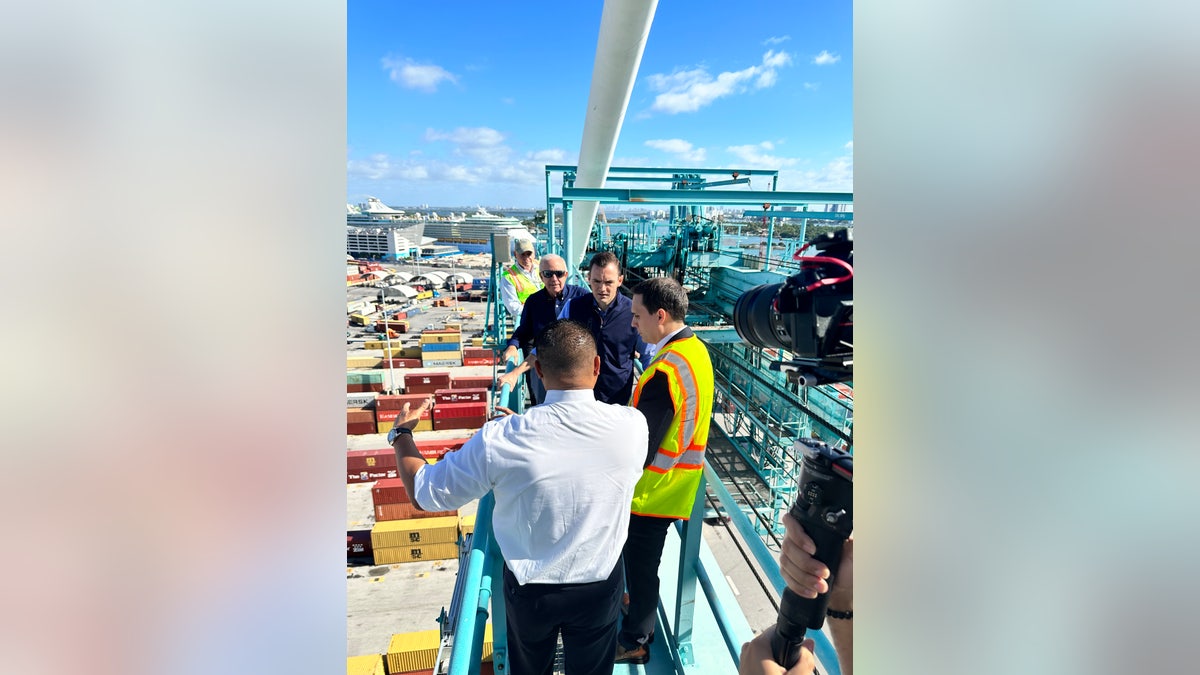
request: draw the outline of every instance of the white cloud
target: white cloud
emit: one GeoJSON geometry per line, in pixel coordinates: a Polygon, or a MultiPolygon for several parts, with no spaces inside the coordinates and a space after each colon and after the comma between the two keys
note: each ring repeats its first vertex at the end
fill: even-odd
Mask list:
{"type": "Polygon", "coordinates": [[[703,148],[694,148],[691,143],[681,139],[657,139],[655,140],[647,140],[644,144],[648,147],[656,149],[676,156],[683,161],[694,162],[704,162],[706,158],[706,150],[703,148]]]}
{"type": "Polygon", "coordinates": [[[823,50],[813,58],[812,63],[816,65],[830,65],[840,61],[841,56],[832,54],[826,50],[823,50]]]}
{"type": "Polygon", "coordinates": [[[684,112],[694,112],[720,98],[748,90],[750,81],[757,90],[775,85],[777,78],[777,69],[792,63],[792,56],[786,52],[769,50],[763,55],[761,64],[737,71],[719,73],[715,78],[702,67],[689,70],[677,71],[670,74],[652,74],[646,79],[652,90],[659,92],[651,106],[651,110],[672,114],[684,112]]]}
{"type": "Polygon", "coordinates": [[[790,35],[783,35],[785,36],[771,37],[767,39],[762,43],[765,45],[776,45],[784,42],[790,40],[790,35]]]}
{"type": "Polygon", "coordinates": [[[445,140],[456,144],[451,153],[458,158],[454,162],[418,157],[396,160],[383,153],[372,155],[366,159],[348,161],[347,171],[350,176],[371,181],[394,181],[457,182],[475,185],[480,184],[539,185],[544,184],[544,168],[547,163],[565,164],[571,158],[563,149],[551,148],[529,152],[523,157],[514,161],[512,149],[502,143],[504,135],[489,128],[460,128],[448,133],[430,129],[424,134],[427,141],[445,140]]]}
{"type": "Polygon", "coordinates": [[[750,168],[776,169],[790,167],[797,163],[797,159],[776,156],[768,154],[763,151],[770,151],[774,149],[774,145],[769,140],[758,144],[726,147],[726,151],[738,158],[740,162],[750,168]]]}
{"type": "Polygon", "coordinates": [[[853,142],[852,140],[847,142],[844,146],[844,148],[850,151],[854,150],[853,149],[853,142]]]}
{"type": "Polygon", "coordinates": [[[504,144],[505,136],[499,131],[486,127],[459,127],[450,132],[444,132],[431,129],[427,129],[423,139],[429,142],[442,141],[448,141],[456,146],[453,151],[455,155],[464,155],[476,158],[486,164],[498,164],[507,160],[511,153],[511,149],[504,144]]]}
{"type": "Polygon", "coordinates": [[[441,67],[434,64],[419,64],[410,58],[401,58],[389,56],[381,60],[383,68],[389,72],[389,78],[394,82],[405,87],[430,92],[435,92],[440,82],[445,81],[457,84],[458,77],[441,67]]]}
{"type": "Polygon", "coordinates": [[[503,97],[502,99],[501,97],[501,102],[507,105],[511,105],[515,103],[515,99],[512,97],[503,97]]]}
{"type": "Polygon", "coordinates": [[[803,85],[804,88],[810,90],[817,90],[819,87],[819,83],[809,82],[804,82],[803,85]]]}

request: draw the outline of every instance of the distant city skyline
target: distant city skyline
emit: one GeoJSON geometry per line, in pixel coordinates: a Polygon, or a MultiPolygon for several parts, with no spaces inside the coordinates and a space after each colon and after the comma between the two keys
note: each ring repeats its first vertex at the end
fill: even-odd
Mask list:
{"type": "MultiPolygon", "coordinates": [[[[603,2],[437,4],[351,0],[348,5],[347,104],[347,203],[358,204],[371,195],[394,207],[433,204],[519,209],[544,208],[544,165],[577,162],[603,2]]],[[[712,168],[778,169],[780,190],[851,191],[853,184],[851,3],[745,3],[736,7],[704,1],[686,5],[659,3],[614,158],[614,165],[712,168]]],[[[768,189],[766,179],[758,179],[750,189],[768,189]]]]}

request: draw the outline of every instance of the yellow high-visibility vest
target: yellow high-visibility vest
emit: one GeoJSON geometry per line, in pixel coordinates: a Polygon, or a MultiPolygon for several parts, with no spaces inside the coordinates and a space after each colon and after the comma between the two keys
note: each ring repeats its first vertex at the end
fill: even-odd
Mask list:
{"type": "Polygon", "coordinates": [[[520,303],[524,304],[529,296],[541,289],[542,286],[533,282],[527,277],[522,269],[515,264],[506,270],[503,276],[508,279],[513,286],[520,303]]]}
{"type": "Polygon", "coordinates": [[[687,338],[672,340],[655,356],[640,378],[631,401],[636,406],[643,388],[656,374],[661,373],[667,377],[669,392],[674,405],[675,416],[652,461],[645,469],[635,489],[630,512],[638,515],[688,519],[703,472],[704,457],[710,425],[714,385],[712,364],[707,350],[699,338],[693,335],[687,338]]]}

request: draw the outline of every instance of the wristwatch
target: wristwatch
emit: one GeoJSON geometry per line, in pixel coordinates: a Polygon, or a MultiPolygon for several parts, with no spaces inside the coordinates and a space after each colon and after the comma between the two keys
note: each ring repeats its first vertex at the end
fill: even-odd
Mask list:
{"type": "Polygon", "coordinates": [[[411,436],[413,432],[409,428],[401,426],[396,426],[390,430],[387,436],[387,440],[389,444],[394,444],[395,440],[399,435],[403,434],[411,436]]]}

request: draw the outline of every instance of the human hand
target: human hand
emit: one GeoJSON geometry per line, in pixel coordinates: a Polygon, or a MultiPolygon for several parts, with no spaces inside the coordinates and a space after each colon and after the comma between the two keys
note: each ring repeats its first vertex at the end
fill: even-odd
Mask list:
{"type": "Polygon", "coordinates": [[[491,419],[495,419],[501,417],[515,414],[515,412],[508,408],[503,406],[496,405],[494,408],[494,413],[491,419]]]}
{"type": "Polygon", "coordinates": [[[830,571],[826,565],[812,557],[816,550],[815,544],[805,532],[799,522],[788,513],[783,519],[786,532],[780,559],[780,571],[790,589],[802,597],[814,598],[821,593],[831,592],[829,607],[842,611],[852,611],[853,583],[852,577],[853,536],[843,544],[842,556],[832,589],[828,582],[830,571]]]}
{"type": "Polygon", "coordinates": [[[519,375],[511,371],[498,377],[496,381],[496,391],[499,391],[504,385],[508,385],[511,389],[515,388],[519,380],[519,375]]]}
{"type": "Polygon", "coordinates": [[[411,409],[411,405],[408,401],[404,405],[394,424],[394,428],[403,427],[407,428],[411,431],[419,422],[422,416],[434,403],[434,398],[431,396],[424,400],[415,410],[411,409]]]}
{"type": "Polygon", "coordinates": [[[506,362],[510,360],[515,358],[518,352],[517,348],[513,346],[508,346],[505,350],[502,355],[501,362],[506,362]]]}
{"type": "Polygon", "coordinates": [[[785,670],[782,666],[774,661],[771,650],[771,641],[776,628],[772,626],[750,641],[743,644],[740,657],[739,675],[812,675],[816,666],[813,652],[814,642],[810,639],[803,641],[798,662],[790,669],[785,670]]]}

